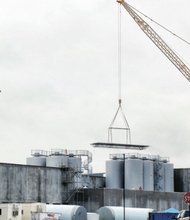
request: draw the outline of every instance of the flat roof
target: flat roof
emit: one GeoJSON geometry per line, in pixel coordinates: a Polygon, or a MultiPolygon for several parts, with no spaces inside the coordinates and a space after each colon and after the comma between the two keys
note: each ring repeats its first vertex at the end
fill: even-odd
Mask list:
{"type": "Polygon", "coordinates": [[[128,149],[139,150],[143,150],[149,147],[149,145],[144,145],[132,144],[128,144],[114,143],[98,142],[90,144],[94,147],[99,148],[109,148],[124,149],[128,149]]]}

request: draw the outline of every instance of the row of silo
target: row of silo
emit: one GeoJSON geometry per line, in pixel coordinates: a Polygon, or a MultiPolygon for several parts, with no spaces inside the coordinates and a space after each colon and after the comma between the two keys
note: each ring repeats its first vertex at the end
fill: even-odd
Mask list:
{"type": "Polygon", "coordinates": [[[81,172],[81,166],[82,160],[81,162],[81,157],[75,156],[77,155],[70,154],[54,153],[51,154],[47,156],[42,154],[35,154],[31,157],[27,158],[26,162],[28,166],[29,165],[36,166],[41,166],[59,168],[70,168],[74,170],[74,171],[81,172]]]}
{"type": "Polygon", "coordinates": [[[146,157],[138,157],[132,156],[127,158],[115,157],[111,159],[113,160],[106,161],[106,188],[123,188],[128,189],[143,190],[148,191],[173,192],[174,188],[173,187],[174,183],[173,172],[173,164],[169,163],[166,161],[150,159],[146,157]]]}

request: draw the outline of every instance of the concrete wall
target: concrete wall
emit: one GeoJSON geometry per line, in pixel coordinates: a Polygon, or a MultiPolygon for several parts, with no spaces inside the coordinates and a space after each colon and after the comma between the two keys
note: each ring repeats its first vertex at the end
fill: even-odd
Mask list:
{"type": "MultiPolygon", "coordinates": [[[[183,198],[183,194],[185,193],[175,193],[157,192],[143,191],[129,190],[125,190],[125,203],[126,207],[150,208],[157,210],[165,210],[172,207],[177,209],[179,210],[187,208],[187,205],[184,203],[183,198]]],[[[103,206],[123,206],[123,190],[121,189],[83,189],[83,192],[80,192],[80,195],[75,194],[75,198],[72,202],[73,204],[77,203],[78,205],[82,205],[86,208],[88,212],[96,212],[97,209],[103,206]]]]}
{"type": "MultiPolygon", "coordinates": [[[[78,204],[86,207],[88,212],[96,212],[97,209],[103,206],[109,205],[114,206],[123,206],[123,189],[111,189],[99,188],[103,186],[104,178],[100,176],[85,176],[83,180],[84,182],[88,182],[91,189],[83,189],[75,190],[75,186],[72,182],[74,175],[72,172],[65,169],[41,167],[34,166],[10,164],[0,163],[0,203],[6,202],[11,203],[39,202],[46,203],[65,203],[67,200],[69,204],[78,204]]],[[[180,210],[187,207],[186,206],[183,201],[183,197],[184,193],[175,193],[155,192],[145,191],[125,190],[125,202],[127,207],[131,207],[152,208],[158,210],[163,210],[172,207],[180,210]]],[[[181,191],[190,191],[190,182],[189,184],[190,176],[190,169],[175,169],[175,174],[176,182],[180,184],[175,186],[181,191]]]]}
{"type": "Polygon", "coordinates": [[[33,202],[62,203],[64,196],[64,192],[68,191],[67,185],[63,183],[64,177],[66,176],[66,172],[60,169],[54,168],[50,168],[31,166],[20,165],[10,164],[0,164],[0,202],[33,202]]]}
{"type": "MultiPolygon", "coordinates": [[[[19,202],[31,202],[54,203],[63,203],[69,198],[71,193],[75,190],[76,186],[74,181],[77,174],[71,170],[67,169],[44,167],[33,166],[27,165],[9,164],[5,163],[0,163],[0,203],[5,202],[9,203],[14,202],[14,203],[19,202]]],[[[89,188],[93,188],[100,187],[104,185],[104,178],[99,176],[90,178],[86,175],[85,178],[89,183],[89,188]]]]}

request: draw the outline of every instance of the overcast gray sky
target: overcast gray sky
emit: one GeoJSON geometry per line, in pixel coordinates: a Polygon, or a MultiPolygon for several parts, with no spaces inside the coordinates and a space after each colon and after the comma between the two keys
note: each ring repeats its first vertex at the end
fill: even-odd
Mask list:
{"type": "MultiPolygon", "coordinates": [[[[0,95],[0,162],[25,163],[25,158],[30,156],[31,149],[40,149],[49,150],[53,148],[82,149],[89,149],[94,154],[94,171],[104,171],[104,162],[107,158],[108,150],[93,149],[89,144],[100,141],[107,141],[107,129],[114,115],[118,105],[117,58],[117,34],[118,4],[113,0],[78,0],[68,1],[58,0],[54,1],[50,0],[0,0],[0,87],[2,91],[0,95]]],[[[169,157],[171,162],[177,167],[190,167],[189,157],[190,135],[190,84],[182,75],[153,44],[138,27],[123,8],[122,13],[122,97],[124,110],[131,129],[132,143],[137,144],[149,144],[150,149],[140,153],[150,153],[169,157]]],[[[189,12],[190,4],[189,0],[161,0],[157,1],[145,0],[130,0],[128,3],[162,24],[190,42],[190,33],[189,12]]],[[[186,63],[190,62],[190,47],[150,23],[169,45],[183,57],[186,63]]]]}

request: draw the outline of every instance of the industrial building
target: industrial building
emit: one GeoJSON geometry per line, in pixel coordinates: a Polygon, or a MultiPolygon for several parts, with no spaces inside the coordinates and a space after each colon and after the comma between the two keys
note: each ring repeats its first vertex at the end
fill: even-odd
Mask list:
{"type": "MultiPolygon", "coordinates": [[[[187,205],[183,200],[184,192],[190,191],[190,170],[186,168],[184,169],[175,169],[174,164],[170,163],[169,158],[162,157],[158,155],[146,155],[137,153],[127,154],[126,153],[110,155],[109,160],[105,161],[106,173],[93,173],[91,167],[92,157],[92,153],[86,150],[53,149],[49,151],[39,150],[33,150],[30,157],[26,158],[26,165],[6,163],[0,163],[0,220],[53,220],[97,220],[97,213],[102,217],[98,220],[115,220],[116,214],[119,220],[125,218],[125,212],[133,219],[143,220],[148,218],[150,213],[155,210],[160,211],[165,210],[171,207],[177,210],[185,209],[187,205]],[[92,214],[92,218],[88,218],[87,212],[92,214]]],[[[182,60],[142,18],[136,12],[136,10],[123,0],[117,0],[118,4],[123,6],[141,29],[149,38],[183,75],[190,82],[190,70],[182,60]]],[[[121,27],[121,17],[118,18],[118,96],[119,106],[113,120],[108,129],[108,143],[95,143],[102,146],[104,145],[114,147],[112,131],[116,129],[122,130],[126,132],[126,144],[117,144],[121,147],[142,148],[146,148],[147,146],[132,145],[129,125],[123,112],[122,108],[121,85],[122,60],[121,27]],[[115,127],[114,123],[117,117],[118,113],[121,113],[125,127],[115,127]]]]}
{"type": "Polygon", "coordinates": [[[89,169],[92,158],[92,154],[88,151],[52,150],[49,152],[34,150],[31,157],[27,158],[27,165],[0,163],[0,203],[35,203],[58,204],[67,204],[84,206],[88,212],[96,212],[100,207],[107,206],[122,206],[125,200],[125,207],[142,208],[151,208],[157,210],[164,210],[171,207],[175,208],[179,210],[186,208],[183,198],[184,192],[190,190],[189,178],[189,169],[174,169],[169,159],[158,156],[154,156],[138,154],[125,154],[125,158],[121,155],[110,155],[110,160],[106,161],[106,174],[99,174],[91,173],[89,169]]]}

